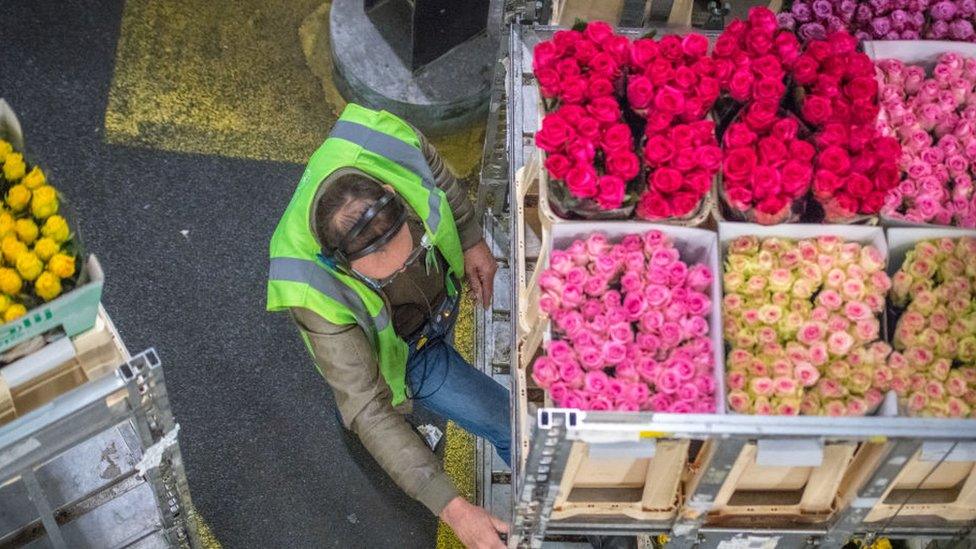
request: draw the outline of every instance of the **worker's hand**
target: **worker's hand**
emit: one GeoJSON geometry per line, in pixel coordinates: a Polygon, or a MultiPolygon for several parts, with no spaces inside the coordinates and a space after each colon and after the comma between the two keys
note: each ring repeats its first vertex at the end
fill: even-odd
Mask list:
{"type": "Polygon", "coordinates": [[[445,506],[439,517],[450,526],[464,546],[470,549],[506,549],[499,536],[499,532],[508,533],[508,525],[483,509],[472,504],[460,497],[456,497],[445,506]]]}
{"type": "Polygon", "coordinates": [[[492,297],[494,276],[498,268],[497,263],[484,239],[464,252],[464,262],[465,274],[475,302],[486,308],[490,306],[492,297]]]}

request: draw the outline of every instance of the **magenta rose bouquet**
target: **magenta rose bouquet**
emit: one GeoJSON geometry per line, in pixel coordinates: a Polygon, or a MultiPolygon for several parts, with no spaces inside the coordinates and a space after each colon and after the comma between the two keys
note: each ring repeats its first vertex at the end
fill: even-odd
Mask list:
{"type": "Polygon", "coordinates": [[[892,303],[901,310],[893,340],[896,351],[891,355],[888,372],[877,379],[876,386],[882,390],[893,389],[912,415],[965,418],[972,417],[976,402],[976,238],[965,237],[956,239],[945,238],[917,243],[893,278],[891,296],[892,303]]]}
{"type": "Polygon", "coordinates": [[[546,345],[544,355],[533,361],[532,380],[548,392],[556,406],[586,410],[651,411],[681,413],[711,413],[715,411],[714,349],[709,334],[713,274],[706,265],[684,263],[669,237],[657,229],[641,235],[628,235],[618,243],[610,243],[602,232],[572,243],[567,249],[551,251],[548,268],[539,275],[541,294],[538,307],[552,319],[552,338],[546,345]]]}
{"type": "Polygon", "coordinates": [[[876,371],[884,367],[891,348],[881,340],[879,315],[883,312],[890,280],[884,271],[885,257],[877,248],[828,236],[796,241],[749,236],[737,238],[730,243],[723,276],[725,294],[723,300],[724,336],[730,348],[726,361],[727,400],[731,409],[742,414],[861,416],[878,407],[884,396],[874,385],[876,371]]]}
{"type": "Polygon", "coordinates": [[[907,66],[901,61],[889,59],[877,63],[881,81],[879,129],[884,134],[898,138],[903,146],[900,165],[904,175],[900,183],[887,194],[881,213],[887,217],[911,222],[976,227],[976,196],[973,179],[976,165],[976,59],[964,58],[952,52],[940,57],[931,77],[927,78],[921,66],[907,66]]]}

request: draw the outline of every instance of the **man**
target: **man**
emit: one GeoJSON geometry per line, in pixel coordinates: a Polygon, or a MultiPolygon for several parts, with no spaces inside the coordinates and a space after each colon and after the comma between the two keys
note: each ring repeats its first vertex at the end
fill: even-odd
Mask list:
{"type": "Polygon", "coordinates": [[[305,172],[272,237],[267,308],[272,311],[289,310],[321,374],[331,385],[344,426],[356,433],[377,461],[402,489],[443,519],[468,547],[503,547],[497,532],[507,532],[506,524],[460,497],[435,456],[403,418],[413,404],[422,406],[489,440],[507,464],[510,460],[509,391],[466,363],[451,345],[449,336],[457,309],[461,275],[465,276],[476,300],[483,306],[490,306],[496,263],[482,236],[476,213],[461,188],[427,140],[407,123],[392,114],[349,104],[323,145],[312,155],[305,172]]]}

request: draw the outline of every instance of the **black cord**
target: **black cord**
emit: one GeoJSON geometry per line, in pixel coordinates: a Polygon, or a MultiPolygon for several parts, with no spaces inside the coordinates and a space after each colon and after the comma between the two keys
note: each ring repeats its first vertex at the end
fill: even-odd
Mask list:
{"type": "Polygon", "coordinates": [[[446,367],[444,375],[437,387],[425,395],[421,395],[423,389],[432,373],[429,367],[430,353],[434,350],[431,346],[436,345],[440,348],[437,349],[441,354],[440,358],[444,361],[449,361],[449,350],[442,336],[430,340],[426,343],[423,349],[418,350],[414,358],[424,360],[422,365],[423,371],[420,380],[416,388],[416,394],[412,398],[417,401],[425,399],[436,393],[445,384],[448,371],[446,367]],[[423,352],[423,356],[419,355],[423,352]]]}

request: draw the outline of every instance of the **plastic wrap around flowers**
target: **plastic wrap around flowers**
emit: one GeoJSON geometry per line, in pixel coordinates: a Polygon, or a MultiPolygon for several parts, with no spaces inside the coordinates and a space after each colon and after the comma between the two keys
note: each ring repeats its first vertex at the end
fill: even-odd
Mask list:
{"type": "Polygon", "coordinates": [[[537,384],[547,390],[556,406],[590,410],[648,410],[679,413],[711,413],[715,411],[714,349],[709,335],[710,289],[714,279],[708,266],[684,264],[668,236],[655,229],[641,236],[629,235],[612,245],[602,233],[594,233],[562,250],[552,250],[548,268],[539,275],[541,294],[539,307],[552,318],[552,336],[542,357],[535,359],[531,375],[537,384]]]}
{"type": "Polygon", "coordinates": [[[912,415],[965,418],[972,417],[976,402],[976,238],[966,237],[953,240],[949,238],[917,243],[893,278],[891,297],[893,304],[903,310],[894,333],[894,351],[890,360],[891,375],[883,389],[894,390],[912,415]]]}
{"type": "Polygon", "coordinates": [[[973,20],[976,15],[976,0],[794,0],[790,9],[779,14],[778,19],[783,28],[795,30],[803,41],[824,39],[830,32],[845,30],[852,33],[860,40],[914,40],[923,39],[966,41],[976,41],[973,20]]]}
{"type": "Polygon", "coordinates": [[[724,336],[730,347],[726,362],[727,401],[733,411],[752,414],[858,416],[871,412],[883,399],[883,392],[875,386],[875,376],[884,374],[891,347],[880,339],[879,315],[883,312],[890,279],[884,271],[885,257],[877,248],[826,236],[796,241],[774,238],[758,239],[752,236],[735,238],[730,244],[723,277],[725,292],[723,300],[724,336]]]}
{"type": "Polygon", "coordinates": [[[976,194],[973,189],[976,167],[976,59],[964,58],[953,52],[940,57],[931,77],[927,78],[922,67],[905,65],[902,61],[887,59],[878,62],[879,76],[882,80],[881,97],[881,115],[878,123],[881,131],[899,138],[902,145],[901,167],[905,175],[899,185],[888,193],[881,213],[887,217],[911,222],[976,227],[976,194]]]}

